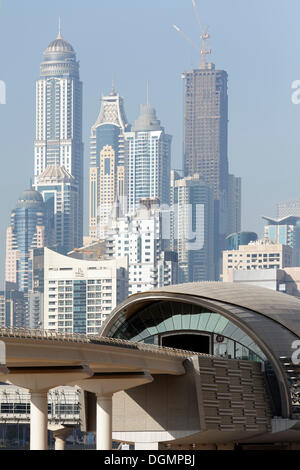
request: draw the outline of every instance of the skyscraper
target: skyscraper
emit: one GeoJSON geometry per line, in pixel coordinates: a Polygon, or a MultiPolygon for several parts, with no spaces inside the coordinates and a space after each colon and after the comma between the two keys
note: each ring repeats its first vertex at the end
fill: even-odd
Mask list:
{"type": "Polygon", "coordinates": [[[171,143],[172,137],[165,133],[164,129],[157,118],[155,109],[148,103],[141,106],[141,113],[134,126],[131,132],[125,132],[127,155],[128,204],[128,209],[129,213],[134,213],[140,202],[140,200],[148,198],[159,200],[161,204],[169,204],[170,188],[170,173],[171,143]]]}
{"type": "Polygon", "coordinates": [[[228,216],[227,231],[229,234],[236,233],[241,231],[241,177],[236,177],[230,173],[228,176],[228,216]]]}
{"type": "Polygon", "coordinates": [[[186,176],[198,174],[208,183],[213,190],[214,197],[215,229],[215,244],[217,256],[217,261],[220,271],[221,251],[225,246],[225,238],[231,231],[240,231],[240,203],[237,199],[240,195],[240,180],[232,176],[229,180],[228,167],[228,95],[227,86],[228,76],[226,71],[216,69],[214,63],[206,63],[205,56],[212,51],[206,49],[205,42],[210,36],[206,33],[202,35],[201,63],[197,69],[182,74],[185,83],[184,104],[184,171],[186,176]]]}
{"type": "Polygon", "coordinates": [[[75,178],[66,171],[65,167],[53,166],[48,166],[44,172],[36,178],[35,189],[42,194],[47,209],[48,225],[48,246],[57,249],[58,251],[66,253],[79,246],[78,232],[76,224],[79,217],[79,201],[78,186],[75,182],[75,178]]]}
{"type": "Polygon", "coordinates": [[[34,157],[34,183],[37,184],[37,177],[43,173],[49,166],[64,167],[70,175],[74,177],[78,189],[79,209],[74,215],[77,233],[76,245],[81,247],[83,231],[83,154],[82,131],[82,84],[79,77],[79,63],[76,59],[76,54],[72,46],[63,39],[60,30],[57,39],[51,42],[45,52],[40,68],[40,76],[36,84],[36,131],[34,157]]]}
{"type": "Polygon", "coordinates": [[[214,194],[214,198],[218,200],[227,193],[228,177],[227,139],[228,129],[228,114],[227,73],[223,70],[216,70],[214,64],[210,63],[202,63],[199,68],[183,74],[185,85],[184,158],[184,170],[186,176],[197,173],[205,179],[208,184],[213,188],[214,194]]]}
{"type": "Polygon", "coordinates": [[[172,169],[171,176],[171,241],[170,248],[178,253],[178,283],[215,280],[217,276],[215,262],[214,231],[214,200],[212,188],[197,174],[183,178],[180,178],[177,172],[172,169]]]}
{"type": "Polygon", "coordinates": [[[17,291],[24,292],[25,300],[28,299],[28,294],[32,288],[32,271],[33,249],[45,246],[46,242],[46,210],[41,194],[33,190],[26,190],[20,196],[15,209],[12,212],[10,225],[7,230],[6,245],[6,261],[5,282],[14,284],[17,291]]]}
{"type": "Polygon", "coordinates": [[[92,126],[91,131],[90,172],[89,176],[90,180],[89,229],[89,235],[93,238],[103,238],[113,205],[117,201],[124,203],[124,198],[126,194],[124,140],[124,132],[130,128],[125,114],[123,98],[115,92],[114,87],[108,96],[102,96],[102,100],[101,109],[96,123],[92,126]]]}

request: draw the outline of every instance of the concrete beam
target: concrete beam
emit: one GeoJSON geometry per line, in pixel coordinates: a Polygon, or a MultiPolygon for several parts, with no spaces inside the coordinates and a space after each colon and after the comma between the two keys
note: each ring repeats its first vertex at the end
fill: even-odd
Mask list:
{"type": "Polygon", "coordinates": [[[153,377],[147,372],[138,372],[136,373],[113,373],[109,374],[105,373],[95,373],[92,377],[88,378],[83,381],[77,383],[78,386],[84,390],[103,396],[110,396],[114,393],[132,388],[149,383],[153,381],[153,377]]]}
{"type": "Polygon", "coordinates": [[[72,367],[19,367],[18,368],[10,367],[8,375],[5,376],[5,381],[14,385],[36,392],[48,391],[49,389],[64,385],[68,385],[92,376],[93,372],[86,366],[78,366],[72,367]]]}
{"type": "Polygon", "coordinates": [[[88,363],[93,370],[101,372],[109,371],[112,372],[132,372],[137,371],[141,372],[146,370],[153,374],[163,374],[182,375],[186,373],[183,364],[184,358],[170,355],[161,351],[146,351],[135,348],[125,348],[118,345],[63,342],[46,340],[40,341],[32,339],[13,338],[2,338],[6,345],[7,367],[13,367],[23,365],[31,366],[78,365],[84,363],[88,363]]]}

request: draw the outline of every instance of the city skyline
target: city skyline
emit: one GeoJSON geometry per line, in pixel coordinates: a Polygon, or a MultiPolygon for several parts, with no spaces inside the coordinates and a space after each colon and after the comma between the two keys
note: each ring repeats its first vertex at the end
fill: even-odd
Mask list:
{"type": "MultiPolygon", "coordinates": [[[[159,33],[168,36],[168,41],[173,44],[173,51],[170,47],[170,54],[169,58],[172,65],[172,83],[177,83],[177,93],[172,96],[166,94],[168,91],[165,85],[161,87],[163,93],[168,100],[176,98],[178,105],[178,109],[180,109],[180,103],[182,99],[180,74],[185,70],[189,70],[196,66],[200,61],[199,54],[194,52],[191,47],[181,38],[173,32],[171,32],[171,25],[173,21],[180,22],[184,29],[194,38],[197,33],[197,27],[190,2],[180,2],[176,1],[171,4],[174,5],[173,11],[169,9],[164,10],[163,21],[159,25],[159,33]],[[174,73],[174,57],[181,59],[176,66],[176,73],[174,73]],[[184,52],[181,56],[177,54],[173,54],[174,48],[184,52]],[[192,59],[192,63],[187,57],[189,54],[192,59]],[[163,29],[168,24],[168,30],[163,29]],[[184,12],[183,18],[179,15],[184,12]]],[[[87,113],[95,119],[97,113],[94,114],[95,108],[99,106],[98,98],[102,91],[105,95],[109,89],[108,83],[111,82],[111,76],[113,72],[116,76],[117,88],[121,95],[126,97],[126,104],[129,110],[129,122],[134,122],[134,119],[137,114],[137,109],[133,114],[133,108],[137,108],[137,102],[141,103],[145,101],[144,97],[145,80],[140,79],[136,81],[136,93],[129,96],[128,91],[128,81],[122,79],[122,74],[118,74],[110,67],[103,63],[105,70],[105,80],[102,79],[102,86],[94,87],[93,94],[93,106],[88,105],[91,100],[91,91],[84,105],[84,113],[86,119],[87,113]],[[98,90],[94,93],[96,87],[98,90]]],[[[214,4],[219,6],[220,9],[217,14],[213,14],[211,8],[204,4],[199,5],[201,14],[206,22],[211,23],[213,51],[210,60],[215,63],[217,67],[225,69],[229,74],[229,80],[235,82],[238,77],[237,73],[233,74],[229,67],[232,67],[232,57],[230,53],[228,62],[224,52],[224,46],[220,41],[220,34],[226,32],[224,28],[218,28],[220,25],[220,16],[222,7],[220,2],[215,1],[214,4]]],[[[150,77],[152,101],[155,102],[158,114],[170,134],[174,136],[173,154],[172,167],[174,168],[180,164],[182,157],[180,137],[181,119],[180,113],[178,113],[176,124],[174,127],[174,120],[171,116],[171,112],[168,113],[165,108],[166,104],[160,100],[157,87],[158,79],[160,75],[159,70],[155,70],[150,77]],[[173,132],[176,126],[179,131],[173,132]]],[[[242,176],[244,184],[246,187],[243,192],[244,206],[244,214],[247,213],[247,219],[250,220],[249,226],[243,226],[243,229],[250,229],[257,230],[257,227],[261,224],[260,219],[261,214],[257,212],[261,206],[255,205],[249,196],[251,192],[249,189],[250,182],[256,173],[254,169],[248,175],[245,175],[245,170],[241,170],[237,163],[240,160],[246,160],[243,155],[238,159],[238,153],[232,155],[232,150],[229,150],[229,160],[232,161],[230,171],[242,176]],[[254,207],[253,211],[255,215],[250,212],[245,209],[247,205],[254,207]],[[255,219],[255,224],[250,221],[255,219]]],[[[75,18],[74,26],[79,21],[78,10],[78,3],[74,2],[74,7],[70,16],[57,10],[65,10],[65,8],[59,7],[57,2],[52,2],[53,8],[51,14],[54,17],[55,10],[63,16],[63,29],[64,37],[73,44],[78,56],[82,60],[86,60],[81,48],[86,47],[84,35],[81,35],[83,42],[79,40],[78,33],[73,36],[72,31],[73,25],[69,18],[75,18]]],[[[43,36],[43,40],[35,41],[38,43],[36,49],[30,50],[27,56],[29,61],[35,63],[35,80],[37,77],[38,66],[41,54],[49,42],[56,35],[57,29],[57,20],[53,19],[53,24],[50,20],[41,36],[43,36]],[[51,35],[47,35],[50,30],[52,31],[51,35]],[[38,50],[38,53],[34,52],[38,50]]],[[[19,192],[29,186],[25,180],[26,171],[30,178],[31,172],[29,166],[33,153],[31,140],[31,150],[30,143],[22,146],[25,150],[27,166],[25,165],[27,170],[22,172],[15,178],[14,183],[18,189],[14,189],[14,196],[10,194],[10,201],[19,192]]],[[[275,189],[271,187],[267,187],[269,196],[269,204],[265,210],[266,213],[275,212],[275,205],[281,200],[299,196],[298,195],[296,186],[293,192],[286,193],[286,197],[279,189],[278,199],[276,201],[272,195],[275,189]]],[[[240,83],[236,89],[231,84],[229,90],[229,95],[230,99],[229,106],[229,117],[232,117],[232,109],[235,105],[235,120],[241,110],[245,105],[249,107],[249,100],[248,96],[240,95],[245,100],[240,102],[240,108],[237,108],[234,99],[231,98],[232,92],[236,99],[235,90],[241,92],[240,83]]],[[[6,72],[0,77],[4,79],[7,85],[9,99],[6,105],[0,108],[0,119],[5,121],[5,114],[8,113],[8,121],[3,123],[8,126],[11,109],[14,104],[14,99],[12,94],[10,95],[9,89],[13,86],[5,75],[6,72]]],[[[287,102],[286,105],[290,106],[294,116],[297,111],[297,107],[290,104],[290,86],[293,79],[298,78],[295,70],[295,75],[290,77],[290,81],[285,80],[286,88],[285,93],[287,102]]],[[[9,25],[9,21],[4,23],[4,15],[8,13],[8,18],[13,19],[9,15],[12,13],[11,6],[3,2],[1,25],[1,34],[5,33],[5,28],[9,25]]],[[[88,164],[88,142],[87,135],[89,131],[89,122],[85,119],[84,124],[85,164],[85,169],[88,164]]],[[[145,5],[146,12],[141,9],[136,8],[136,16],[129,21],[136,21],[137,27],[139,26],[138,19],[141,14],[143,18],[149,12],[149,8],[145,5]]],[[[229,142],[231,148],[236,146],[237,134],[233,134],[231,127],[229,142]]],[[[87,172],[85,170],[85,221],[87,218],[87,172]]],[[[23,128],[29,129],[29,135],[32,135],[34,130],[34,122],[29,121],[23,128]]],[[[6,137],[11,134],[7,126],[7,129],[1,147],[5,149],[10,149],[7,146],[6,137]]],[[[4,208],[4,217],[9,220],[9,213],[14,204],[9,202],[9,207],[4,208]]],[[[85,70],[83,80],[88,86],[89,80],[85,82],[86,74],[90,73],[90,68],[83,67],[81,63],[81,71],[85,70]]],[[[275,1],[276,8],[273,12],[274,16],[279,15],[280,9],[275,1]]],[[[22,99],[21,114],[24,113],[26,98],[22,99]]],[[[269,37],[266,37],[264,45],[270,50],[269,37]]],[[[35,19],[41,12],[37,6],[34,12],[35,19]]],[[[137,2],[132,1],[128,8],[130,12],[131,6],[137,7],[137,2]]],[[[121,12],[123,8],[120,2],[116,2],[113,8],[117,5],[121,12]]],[[[149,33],[148,28],[142,37],[147,38],[149,33]]],[[[104,3],[103,6],[104,11],[108,11],[108,5],[104,3]]],[[[270,175],[267,176],[270,180],[274,170],[270,168],[270,175]]],[[[84,28],[85,36],[91,37],[91,33],[87,34],[86,28],[84,28]]],[[[2,245],[4,246],[4,233],[1,234],[2,245]]],[[[256,59],[260,62],[262,58],[258,53],[256,59]]],[[[149,68],[145,67],[145,74],[149,75],[149,68]]],[[[25,73],[25,82],[28,86],[28,77],[25,73]]],[[[111,54],[115,51],[113,41],[112,45],[111,54]]],[[[258,26],[260,26],[259,31],[262,32],[262,24],[259,22],[258,26]]],[[[29,1],[29,10],[32,14],[32,8],[29,1]]],[[[248,22],[245,25],[247,34],[250,32],[247,28],[248,22]]],[[[138,63],[138,58],[136,55],[134,64],[138,63]]],[[[267,147],[268,140],[265,135],[265,144],[267,147]]],[[[241,10],[237,10],[236,15],[241,14],[241,10]]],[[[36,28],[40,30],[40,25],[36,23],[36,28]]],[[[23,12],[26,18],[27,13],[24,8],[23,12]]],[[[87,233],[87,224],[85,224],[85,233],[87,233]]],[[[229,14],[228,21],[233,21],[229,14]]],[[[99,49],[104,52],[99,42],[99,49]]],[[[32,101],[29,108],[32,112],[32,101]]],[[[244,167],[247,168],[247,162],[245,161],[244,167]]],[[[240,39],[247,37],[246,33],[240,39]]],[[[270,75],[265,74],[265,77],[270,78],[270,75]]],[[[291,128],[291,135],[295,131],[291,128]]],[[[236,51],[235,45],[232,52],[236,51]]],[[[267,25],[272,29],[273,25],[267,25]]],[[[243,129],[244,135],[247,129],[243,129]]],[[[13,40],[11,46],[13,51],[13,40]]],[[[266,89],[266,96],[269,96],[266,89]]],[[[254,161],[258,158],[255,155],[254,161]]],[[[22,161],[19,166],[22,168],[22,161]]],[[[235,3],[231,1],[231,6],[235,3]]],[[[96,2],[91,2],[94,6],[96,2]]],[[[278,170],[278,180],[280,176],[278,170]]],[[[293,184],[289,186],[293,189],[293,184]]],[[[23,6],[19,7],[22,11],[23,6]]],[[[261,154],[261,148],[258,153],[261,154]]],[[[280,160],[278,164],[280,169],[280,160]]],[[[32,35],[28,35],[29,39],[32,35]]],[[[4,52],[4,60],[5,58],[5,50],[4,52]]],[[[5,182],[3,186],[5,190],[5,182]]],[[[151,44],[148,44],[149,49],[151,44]]],[[[281,59],[286,61],[286,58],[281,59]]],[[[56,18],[60,15],[57,14],[56,18]]]]}
{"type": "MultiPolygon", "coordinates": [[[[79,449],[160,451],[149,455],[148,464],[179,463],[185,452],[184,465],[195,466],[197,451],[300,450],[300,390],[300,206],[299,173],[300,69],[298,59],[300,0],[290,0],[289,8],[280,0],[243,0],[86,0],[52,0],[48,2],[0,0],[0,163],[1,224],[0,239],[0,449],[18,450],[79,449]],[[178,451],[169,461],[163,454],[178,451]]],[[[128,464],[128,456],[115,459],[113,453],[103,463],[128,464]]],[[[133,467],[148,460],[129,457],[133,467]]]]}

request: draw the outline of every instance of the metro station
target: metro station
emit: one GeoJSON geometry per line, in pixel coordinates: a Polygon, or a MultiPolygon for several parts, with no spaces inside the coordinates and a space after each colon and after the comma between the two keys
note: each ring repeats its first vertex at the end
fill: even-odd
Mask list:
{"type": "MultiPolygon", "coordinates": [[[[113,441],[134,445],[137,450],[172,449],[176,450],[207,449],[300,449],[300,431],[299,366],[292,361],[296,341],[300,339],[300,299],[260,287],[230,283],[204,282],[170,286],[130,296],[111,313],[103,327],[100,336],[90,337],[41,333],[17,333],[1,330],[0,334],[6,348],[6,363],[0,379],[31,390],[31,425],[39,434],[47,432],[47,406],[47,391],[57,386],[70,385],[80,389],[81,425],[83,431],[96,433],[97,449],[110,450],[113,441]]],[[[31,448],[47,448],[46,443],[31,439],[31,448]]]]}

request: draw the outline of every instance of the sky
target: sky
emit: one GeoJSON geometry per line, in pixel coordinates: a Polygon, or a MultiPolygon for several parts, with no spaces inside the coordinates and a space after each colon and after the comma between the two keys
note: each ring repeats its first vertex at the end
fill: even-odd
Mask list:
{"type": "MultiPolygon", "coordinates": [[[[116,89],[124,98],[127,118],[133,124],[139,114],[139,106],[146,101],[146,83],[150,83],[150,99],[165,130],[173,136],[172,151],[172,168],[182,168],[182,72],[196,68],[200,62],[199,51],[172,28],[173,23],[179,25],[195,42],[200,43],[200,32],[194,13],[191,0],[6,0],[0,1],[0,80],[6,83],[6,105],[0,104],[0,260],[0,288],[3,278],[5,251],[5,232],[13,209],[20,193],[29,186],[33,170],[33,145],[35,129],[35,85],[43,52],[51,41],[56,38],[58,30],[58,18],[62,17],[62,36],[73,45],[80,61],[80,74],[83,85],[84,100],[83,109],[83,135],[85,150],[85,232],[87,234],[89,141],[90,129],[99,114],[101,94],[109,94],[114,76],[116,89]]],[[[275,216],[277,202],[300,197],[299,177],[300,173],[300,106],[292,103],[292,83],[300,78],[300,0],[196,0],[202,25],[209,26],[212,53],[209,59],[219,69],[227,70],[229,77],[229,171],[242,178],[242,230],[257,231],[261,236],[263,227],[262,215],[275,216]]]]}

